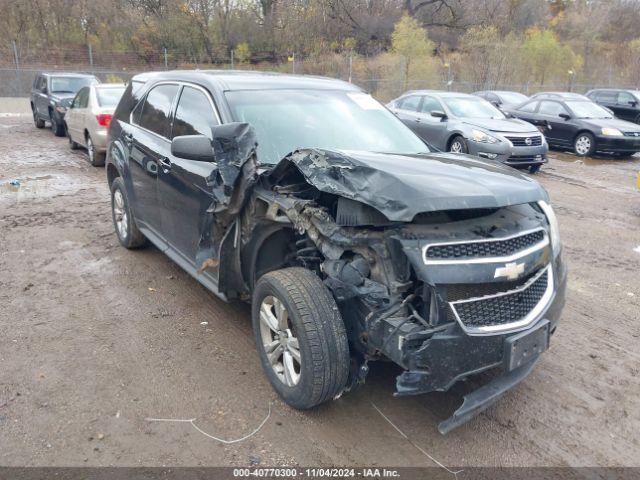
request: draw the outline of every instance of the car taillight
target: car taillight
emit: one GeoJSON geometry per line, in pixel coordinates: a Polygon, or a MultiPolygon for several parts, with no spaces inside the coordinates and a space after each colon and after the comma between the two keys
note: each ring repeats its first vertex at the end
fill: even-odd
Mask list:
{"type": "Polygon", "coordinates": [[[112,118],[112,114],[97,114],[96,117],[98,124],[102,126],[108,127],[112,118]]]}

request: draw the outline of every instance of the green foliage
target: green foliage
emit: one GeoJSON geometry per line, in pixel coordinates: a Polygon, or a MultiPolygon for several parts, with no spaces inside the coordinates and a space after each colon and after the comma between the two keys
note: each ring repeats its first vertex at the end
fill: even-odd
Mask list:
{"type": "Polygon", "coordinates": [[[245,42],[241,42],[243,43],[238,44],[234,50],[234,60],[241,64],[249,62],[251,55],[249,44],[245,42]]]}
{"type": "Polygon", "coordinates": [[[435,46],[433,42],[428,38],[426,30],[424,30],[416,19],[406,14],[405,13],[395,26],[391,38],[391,48],[392,52],[401,57],[404,62],[404,84],[405,90],[408,86],[412,71],[412,67],[416,65],[421,65],[424,73],[428,73],[430,69],[428,64],[432,62],[428,61],[433,54],[435,46]]]}
{"type": "Polygon", "coordinates": [[[535,81],[538,81],[541,86],[551,77],[563,77],[563,71],[566,75],[570,71],[576,72],[581,69],[583,62],[582,57],[574,53],[570,46],[561,44],[554,33],[551,30],[534,28],[528,31],[523,45],[525,65],[531,73],[535,81]]]}

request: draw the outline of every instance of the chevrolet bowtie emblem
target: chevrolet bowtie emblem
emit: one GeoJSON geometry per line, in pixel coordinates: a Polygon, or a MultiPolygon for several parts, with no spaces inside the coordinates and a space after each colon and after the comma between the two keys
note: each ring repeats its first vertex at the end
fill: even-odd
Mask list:
{"type": "Polygon", "coordinates": [[[498,278],[505,277],[510,280],[514,280],[524,273],[525,263],[518,264],[514,262],[512,263],[507,263],[504,267],[496,268],[494,278],[498,278]]]}

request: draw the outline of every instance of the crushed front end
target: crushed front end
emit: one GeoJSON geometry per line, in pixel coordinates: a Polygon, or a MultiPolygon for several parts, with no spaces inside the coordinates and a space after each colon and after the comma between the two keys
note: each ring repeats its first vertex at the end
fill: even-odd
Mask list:
{"type": "Polygon", "coordinates": [[[287,261],[315,270],[336,300],[346,326],[354,365],[350,386],[363,382],[369,361],[386,357],[405,369],[396,379],[396,395],[409,395],[448,390],[457,382],[471,375],[490,370],[499,372],[491,382],[468,395],[462,407],[439,427],[443,434],[463,423],[495,401],[503,393],[528,375],[556,329],[564,302],[567,274],[562,259],[556,219],[544,195],[511,197],[512,204],[500,205],[487,196],[476,201],[467,200],[461,209],[459,201],[441,202],[453,208],[435,208],[414,214],[404,202],[393,203],[385,212],[382,205],[371,206],[380,196],[348,198],[338,188],[337,181],[356,189],[355,180],[372,186],[375,175],[340,157],[340,162],[312,152],[299,157],[299,161],[280,165],[258,189],[252,203],[265,205],[251,212],[251,225],[259,218],[281,224],[291,223],[296,242],[287,261]],[[322,168],[322,182],[313,176],[322,168]],[[405,212],[409,222],[395,213],[405,212]]]}

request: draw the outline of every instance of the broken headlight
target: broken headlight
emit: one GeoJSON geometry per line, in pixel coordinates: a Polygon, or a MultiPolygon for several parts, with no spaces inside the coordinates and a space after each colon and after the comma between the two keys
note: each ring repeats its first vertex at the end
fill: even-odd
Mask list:
{"type": "Polygon", "coordinates": [[[547,219],[549,226],[549,232],[554,258],[560,253],[561,249],[561,243],[558,224],[556,215],[551,206],[545,201],[540,200],[538,204],[545,215],[547,219]]]}

